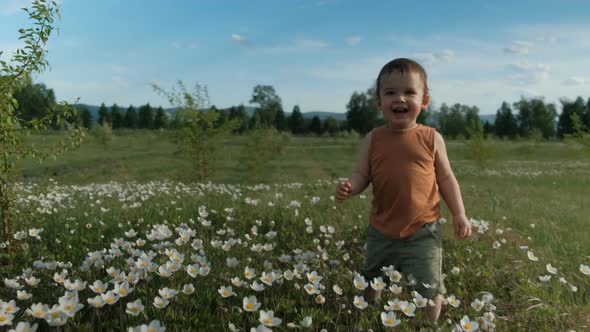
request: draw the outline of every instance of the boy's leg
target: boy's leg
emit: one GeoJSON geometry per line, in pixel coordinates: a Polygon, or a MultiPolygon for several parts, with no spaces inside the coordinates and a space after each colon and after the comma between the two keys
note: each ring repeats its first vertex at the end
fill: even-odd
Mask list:
{"type": "Polygon", "coordinates": [[[440,315],[443,299],[442,294],[446,293],[442,278],[442,231],[440,221],[426,225],[410,237],[406,243],[406,258],[403,262],[403,270],[408,274],[412,274],[416,280],[415,290],[426,299],[430,299],[434,302],[434,306],[427,305],[424,309],[428,319],[433,320],[437,320],[440,315]],[[428,286],[423,285],[428,283],[428,286]]]}
{"type": "Polygon", "coordinates": [[[374,278],[379,277],[383,277],[384,275],[381,269],[384,266],[385,260],[389,258],[391,248],[391,239],[382,234],[371,225],[370,224],[367,228],[366,246],[367,244],[365,263],[361,273],[365,278],[368,284],[369,284],[362,294],[365,299],[372,304],[378,304],[381,293],[380,291],[376,291],[369,285],[374,278]]]}

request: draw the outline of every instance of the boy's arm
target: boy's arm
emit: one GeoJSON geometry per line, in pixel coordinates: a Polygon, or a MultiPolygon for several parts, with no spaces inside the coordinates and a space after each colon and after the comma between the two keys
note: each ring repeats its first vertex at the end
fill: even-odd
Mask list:
{"type": "Polygon", "coordinates": [[[358,161],[355,169],[348,181],[351,186],[349,194],[350,196],[358,194],[364,191],[368,186],[370,182],[370,178],[369,153],[369,149],[371,142],[372,132],[369,132],[365,138],[364,142],[361,149],[361,155],[358,161]]]}
{"type": "Polygon", "coordinates": [[[434,145],[435,151],[435,170],[437,183],[441,194],[452,214],[455,238],[459,239],[463,239],[471,235],[471,225],[466,216],[459,186],[450,165],[448,158],[444,140],[438,132],[435,132],[435,141],[434,145]]]}

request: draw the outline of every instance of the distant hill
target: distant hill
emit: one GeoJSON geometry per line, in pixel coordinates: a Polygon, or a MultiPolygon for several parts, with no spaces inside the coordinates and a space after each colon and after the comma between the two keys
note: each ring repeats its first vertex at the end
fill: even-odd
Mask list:
{"type": "MultiPolygon", "coordinates": [[[[308,112],[302,112],[303,116],[310,119],[314,117],[314,116],[318,116],[322,121],[330,117],[332,117],[339,121],[343,121],[346,120],[346,113],[342,113],[319,111],[312,111],[308,112]]],[[[98,120],[98,111],[100,106],[91,105],[83,104],[76,104],[75,107],[80,108],[84,107],[88,108],[92,115],[93,120],[96,121],[98,120]]],[[[495,114],[485,114],[479,116],[482,122],[488,122],[492,125],[495,121],[495,114]]],[[[249,106],[245,106],[245,109],[248,115],[251,116],[255,113],[256,107],[249,106]]],[[[177,110],[177,108],[166,108],[165,111],[171,115],[173,115],[177,110]]],[[[124,107],[120,106],[121,110],[125,112],[128,106],[124,107]]],[[[432,117],[429,118],[429,124],[432,121],[437,121],[432,117]]],[[[285,116],[290,116],[291,112],[285,112],[285,116]]],[[[106,107],[110,109],[110,105],[106,107]]],[[[137,110],[138,107],[134,106],[137,110]]]]}

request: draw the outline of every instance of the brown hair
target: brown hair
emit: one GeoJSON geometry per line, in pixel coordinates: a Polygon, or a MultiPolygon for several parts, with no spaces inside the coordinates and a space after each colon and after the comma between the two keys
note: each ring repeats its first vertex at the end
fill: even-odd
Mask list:
{"type": "Polygon", "coordinates": [[[397,71],[404,75],[411,72],[417,72],[420,76],[424,83],[424,89],[425,95],[429,95],[429,91],[427,81],[427,75],[425,70],[420,64],[413,60],[405,58],[398,58],[391,61],[384,65],[379,74],[376,81],[376,98],[379,99],[380,88],[381,86],[380,81],[381,77],[385,74],[389,74],[394,71],[397,71]]]}

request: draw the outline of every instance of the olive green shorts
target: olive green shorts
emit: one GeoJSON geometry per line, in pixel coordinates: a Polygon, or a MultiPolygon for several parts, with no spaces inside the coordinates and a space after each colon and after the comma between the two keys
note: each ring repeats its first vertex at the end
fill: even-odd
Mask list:
{"type": "Polygon", "coordinates": [[[395,269],[401,273],[408,288],[416,291],[425,298],[432,298],[438,294],[445,294],[446,290],[442,278],[442,225],[441,220],[426,224],[413,234],[406,238],[400,239],[395,239],[385,236],[370,224],[367,229],[367,241],[366,258],[362,273],[368,283],[376,277],[382,276],[385,282],[390,283],[381,268],[393,265],[395,269]],[[407,280],[415,280],[415,284],[410,286],[407,280]]]}

